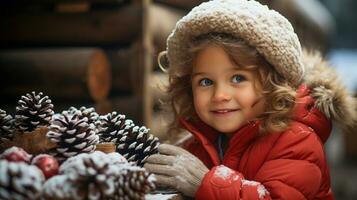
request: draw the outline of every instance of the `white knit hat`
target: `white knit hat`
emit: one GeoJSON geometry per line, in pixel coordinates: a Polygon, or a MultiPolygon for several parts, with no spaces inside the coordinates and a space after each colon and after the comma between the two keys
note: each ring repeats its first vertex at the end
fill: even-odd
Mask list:
{"type": "Polygon", "coordinates": [[[277,12],[268,8],[255,1],[241,0],[215,0],[203,3],[191,10],[188,14],[178,21],[173,31],[169,36],[167,40],[167,57],[170,66],[183,66],[185,61],[188,59],[187,51],[189,43],[195,38],[200,35],[213,32],[218,33],[226,33],[243,40],[258,51],[268,62],[274,66],[277,71],[294,85],[297,86],[302,79],[304,72],[304,68],[301,59],[301,47],[297,36],[294,32],[293,27],[287,19],[277,12]]]}

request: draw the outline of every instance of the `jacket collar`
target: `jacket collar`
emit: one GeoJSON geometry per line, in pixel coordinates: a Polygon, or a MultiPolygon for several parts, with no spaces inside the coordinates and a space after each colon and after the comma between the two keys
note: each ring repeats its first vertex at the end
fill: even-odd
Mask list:
{"type": "MultiPolygon", "coordinates": [[[[216,142],[218,137],[221,133],[217,131],[203,122],[199,120],[180,119],[180,125],[187,130],[192,133],[205,149],[209,155],[214,165],[219,165],[220,161],[218,153],[216,147],[216,142]]],[[[243,148],[241,147],[245,146],[257,135],[259,127],[259,121],[254,121],[256,122],[251,122],[247,124],[238,130],[233,136],[230,140],[226,154],[232,155],[236,155],[240,153],[243,148]],[[235,148],[229,148],[233,146],[235,148]]]]}
{"type": "Polygon", "coordinates": [[[219,165],[220,163],[218,152],[216,150],[214,143],[217,139],[219,135],[219,132],[218,132],[201,121],[196,121],[185,119],[180,119],[180,122],[181,126],[187,130],[195,136],[195,137],[205,149],[209,155],[214,165],[219,165]]]}
{"type": "Polygon", "coordinates": [[[331,121],[327,118],[325,114],[320,111],[315,102],[316,100],[312,97],[310,89],[304,84],[298,88],[297,93],[295,107],[292,116],[293,120],[297,121],[306,125],[313,129],[315,133],[319,136],[322,142],[325,143],[330,135],[332,127],[331,121]]]}

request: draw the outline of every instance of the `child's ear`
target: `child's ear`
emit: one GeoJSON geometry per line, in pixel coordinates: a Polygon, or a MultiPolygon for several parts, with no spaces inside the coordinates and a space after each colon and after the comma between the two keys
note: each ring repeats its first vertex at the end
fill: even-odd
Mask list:
{"type": "Polygon", "coordinates": [[[160,68],[162,71],[166,73],[168,71],[169,65],[169,61],[167,55],[167,51],[163,51],[159,53],[158,56],[157,60],[160,68]]]}

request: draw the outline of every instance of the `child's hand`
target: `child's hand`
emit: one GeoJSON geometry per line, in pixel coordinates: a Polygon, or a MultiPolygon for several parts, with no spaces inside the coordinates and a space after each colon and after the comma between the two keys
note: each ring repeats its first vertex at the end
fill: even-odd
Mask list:
{"type": "Polygon", "coordinates": [[[204,176],[209,170],[200,160],[190,153],[182,148],[171,145],[165,144],[161,144],[158,148],[160,154],[155,154],[151,156],[146,160],[146,164],[144,166],[148,171],[154,174],[157,180],[156,183],[160,186],[164,186],[174,188],[186,195],[193,198],[204,176]]]}

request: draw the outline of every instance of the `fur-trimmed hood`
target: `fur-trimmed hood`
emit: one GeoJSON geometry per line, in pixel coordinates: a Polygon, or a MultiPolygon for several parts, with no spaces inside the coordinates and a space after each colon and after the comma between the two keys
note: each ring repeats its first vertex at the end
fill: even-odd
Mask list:
{"type": "Polygon", "coordinates": [[[357,99],[353,97],[344,85],[340,79],[335,71],[326,60],[323,59],[319,53],[313,52],[303,51],[303,63],[305,67],[305,73],[303,82],[311,89],[311,94],[315,100],[315,106],[329,118],[334,121],[338,123],[338,125],[345,129],[349,129],[357,126],[357,99]]]}

